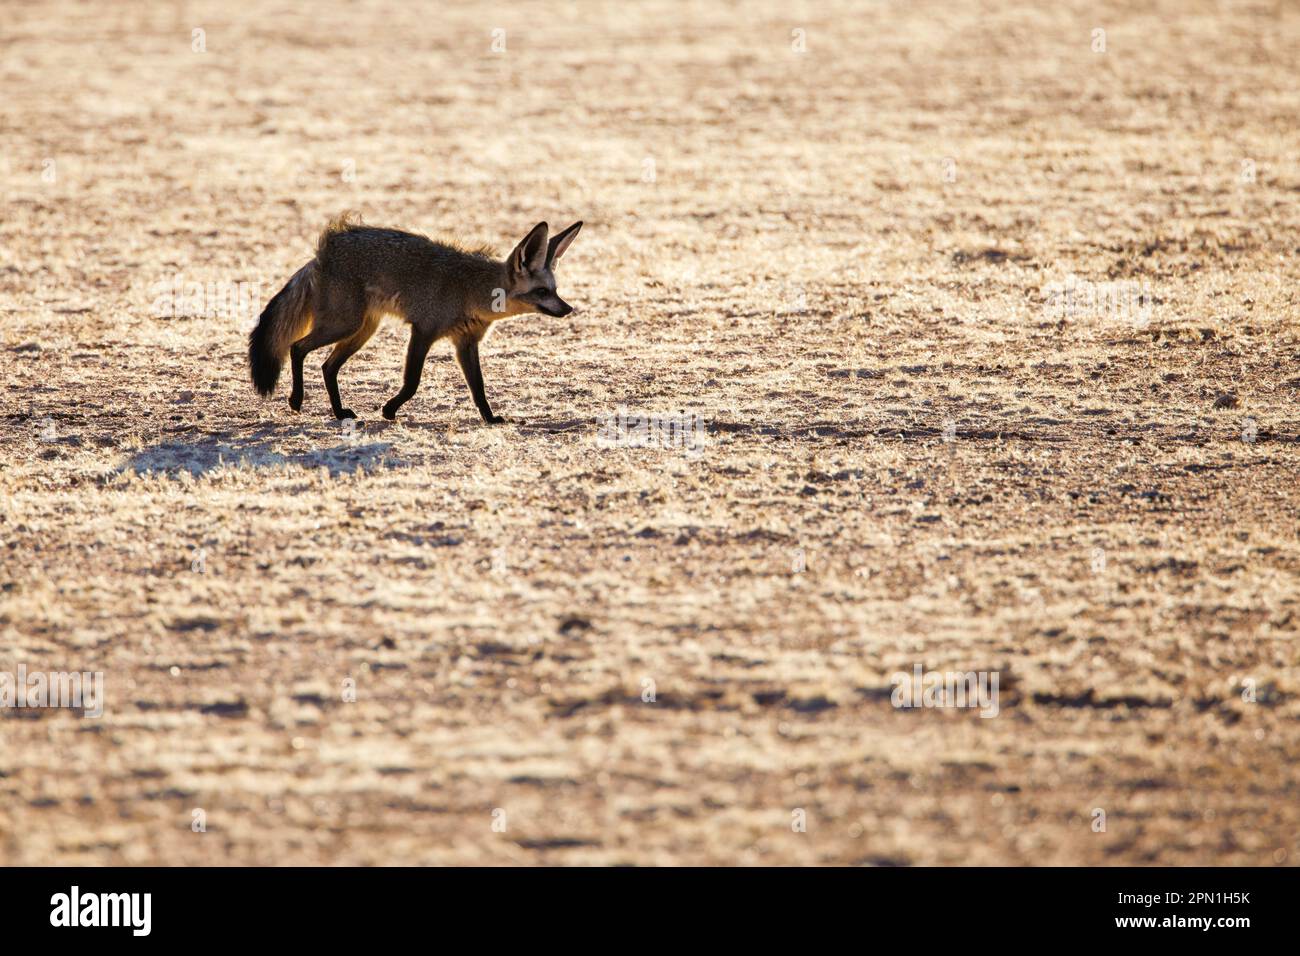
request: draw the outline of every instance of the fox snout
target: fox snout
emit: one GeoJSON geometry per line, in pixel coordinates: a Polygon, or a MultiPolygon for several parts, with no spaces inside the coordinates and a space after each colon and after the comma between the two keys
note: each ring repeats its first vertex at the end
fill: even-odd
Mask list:
{"type": "Polygon", "coordinates": [[[573,307],[558,297],[558,295],[553,295],[538,303],[538,308],[543,314],[554,317],[565,317],[574,311],[573,307]]]}

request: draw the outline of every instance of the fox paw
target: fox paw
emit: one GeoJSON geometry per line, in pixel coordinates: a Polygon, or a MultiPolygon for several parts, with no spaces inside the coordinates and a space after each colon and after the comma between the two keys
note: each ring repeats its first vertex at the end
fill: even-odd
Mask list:
{"type": "Polygon", "coordinates": [[[491,425],[503,424],[507,421],[506,417],[493,414],[485,417],[484,420],[486,424],[491,425]]]}
{"type": "Polygon", "coordinates": [[[381,411],[383,418],[390,421],[394,421],[396,417],[397,409],[389,405],[385,405],[381,411]]]}
{"type": "Polygon", "coordinates": [[[353,410],[349,408],[343,408],[336,412],[336,417],[341,420],[348,419],[355,419],[358,417],[353,410]]]}

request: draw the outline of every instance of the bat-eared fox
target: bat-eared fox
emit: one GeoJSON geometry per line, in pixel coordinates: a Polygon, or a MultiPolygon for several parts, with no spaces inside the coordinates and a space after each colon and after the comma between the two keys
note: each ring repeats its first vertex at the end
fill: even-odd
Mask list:
{"type": "Polygon", "coordinates": [[[267,304],[249,338],[249,364],[253,384],[263,397],[274,392],[286,354],[290,356],[293,382],[288,405],[298,412],[304,399],[303,362],[307,354],[326,345],[334,347],[321,368],[334,415],[340,419],[357,417],[340,399],[337,375],[343,364],[369,340],[384,314],[395,314],[411,325],[403,385],[381,410],[390,421],[417,390],[427,353],[435,339],[449,337],[475,403],[485,423],[495,424],[505,420],[493,413],[484,391],[477,345],[495,320],[534,311],[561,318],[574,310],[557,295],[554,265],[576,237],[583,223],[578,221],[548,240],[548,224],[539,222],[502,262],[488,248],[466,249],[402,231],[365,226],[342,218],[330,224],[319,237],[315,258],[297,272],[267,304]]]}

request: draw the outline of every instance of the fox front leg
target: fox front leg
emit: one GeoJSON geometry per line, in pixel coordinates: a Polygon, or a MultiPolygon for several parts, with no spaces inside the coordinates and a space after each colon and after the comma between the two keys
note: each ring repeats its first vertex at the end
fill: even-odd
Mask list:
{"type": "Polygon", "coordinates": [[[500,424],[506,420],[502,417],[494,414],[486,398],[479,358],[477,340],[466,338],[456,345],[457,358],[475,403],[485,423],[490,424],[500,424]]]}
{"type": "Polygon", "coordinates": [[[391,421],[395,419],[397,411],[415,394],[420,383],[423,367],[429,350],[434,340],[434,336],[413,326],[408,348],[403,386],[399,391],[383,408],[382,413],[384,418],[391,421]]]}

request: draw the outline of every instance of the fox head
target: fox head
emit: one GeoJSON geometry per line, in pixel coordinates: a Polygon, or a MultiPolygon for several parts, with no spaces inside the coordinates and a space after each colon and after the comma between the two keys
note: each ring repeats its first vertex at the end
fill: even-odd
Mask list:
{"type": "Polygon", "coordinates": [[[548,240],[548,223],[538,223],[514,249],[506,261],[507,285],[506,292],[512,307],[510,312],[536,312],[555,317],[568,316],[574,309],[557,295],[554,264],[564,253],[577,235],[583,223],[579,220],[548,240]]]}

